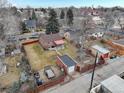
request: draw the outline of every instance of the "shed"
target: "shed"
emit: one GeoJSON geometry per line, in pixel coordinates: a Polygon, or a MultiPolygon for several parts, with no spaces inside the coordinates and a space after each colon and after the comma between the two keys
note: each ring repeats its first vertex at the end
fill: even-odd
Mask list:
{"type": "Polygon", "coordinates": [[[97,45],[93,45],[91,48],[92,54],[95,55],[96,55],[97,51],[99,55],[99,57],[105,58],[108,58],[109,56],[110,51],[107,49],[101,46],[97,45]]]}
{"type": "Polygon", "coordinates": [[[57,65],[62,68],[63,68],[65,72],[69,74],[69,73],[73,73],[74,72],[76,68],[77,62],[71,58],[71,57],[67,55],[62,55],[64,56],[58,56],[57,59],[57,65]]]}

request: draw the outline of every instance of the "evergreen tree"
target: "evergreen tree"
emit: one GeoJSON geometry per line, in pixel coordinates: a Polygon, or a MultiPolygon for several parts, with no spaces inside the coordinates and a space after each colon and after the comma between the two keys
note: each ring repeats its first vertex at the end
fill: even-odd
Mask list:
{"type": "Polygon", "coordinates": [[[22,29],[23,30],[27,30],[26,27],[25,23],[23,22],[21,23],[22,29]]]}
{"type": "Polygon", "coordinates": [[[67,12],[67,16],[66,14],[67,18],[67,23],[69,26],[73,25],[73,12],[71,8],[69,8],[67,12]]]}
{"type": "Polygon", "coordinates": [[[57,15],[55,11],[53,10],[55,9],[50,9],[48,22],[46,26],[46,34],[54,34],[59,32],[59,24],[57,19],[57,15]]]}
{"type": "Polygon", "coordinates": [[[32,20],[37,20],[37,18],[34,10],[33,9],[32,16],[32,20]]]}
{"type": "Polygon", "coordinates": [[[65,14],[64,10],[61,10],[60,19],[64,19],[65,15],[65,14]]]}

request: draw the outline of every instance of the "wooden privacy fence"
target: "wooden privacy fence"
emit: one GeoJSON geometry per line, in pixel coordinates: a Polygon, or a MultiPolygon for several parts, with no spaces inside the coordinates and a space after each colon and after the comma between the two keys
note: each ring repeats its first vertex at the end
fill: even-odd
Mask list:
{"type": "Polygon", "coordinates": [[[22,45],[26,45],[36,43],[40,40],[37,39],[35,40],[31,40],[23,42],[22,45]]]}
{"type": "Polygon", "coordinates": [[[38,93],[44,90],[56,85],[61,83],[64,82],[65,76],[67,75],[63,74],[61,76],[50,81],[45,83],[42,85],[36,87],[35,90],[28,90],[27,93],[38,93]]]}

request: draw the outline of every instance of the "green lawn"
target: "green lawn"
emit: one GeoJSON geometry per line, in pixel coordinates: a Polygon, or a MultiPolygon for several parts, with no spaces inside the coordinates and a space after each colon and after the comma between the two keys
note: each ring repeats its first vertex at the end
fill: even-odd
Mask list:
{"type": "Polygon", "coordinates": [[[76,58],[77,54],[76,51],[77,51],[76,47],[73,46],[73,45],[66,41],[65,44],[65,48],[61,50],[58,51],[62,54],[62,55],[67,54],[71,56],[72,58],[76,58]]]}

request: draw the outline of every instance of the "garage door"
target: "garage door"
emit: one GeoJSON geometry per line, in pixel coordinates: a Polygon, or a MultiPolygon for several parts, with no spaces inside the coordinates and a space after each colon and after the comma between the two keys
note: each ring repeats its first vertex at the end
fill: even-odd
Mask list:
{"type": "Polygon", "coordinates": [[[75,68],[75,66],[70,66],[72,67],[68,67],[68,73],[70,73],[74,72],[75,68]]]}

